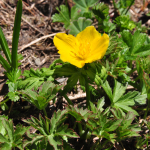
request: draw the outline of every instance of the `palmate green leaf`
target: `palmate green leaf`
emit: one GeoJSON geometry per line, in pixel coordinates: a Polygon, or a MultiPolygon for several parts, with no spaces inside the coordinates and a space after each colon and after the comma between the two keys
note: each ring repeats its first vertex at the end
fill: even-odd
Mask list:
{"type": "Polygon", "coordinates": [[[128,93],[124,95],[124,94],[126,90],[127,85],[123,85],[117,81],[115,81],[115,86],[113,90],[113,94],[112,95],[112,91],[110,87],[110,86],[107,81],[102,85],[102,86],[109,98],[111,102],[111,107],[123,110],[122,113],[123,114],[124,114],[123,111],[128,112],[128,111],[132,112],[136,115],[138,115],[138,114],[135,110],[130,107],[131,106],[141,105],[146,104],[146,96],[147,98],[146,94],[141,95],[140,93],[136,91],[130,92],[128,92],[128,93]]]}
{"type": "Polygon", "coordinates": [[[123,116],[120,110],[118,109],[119,110],[113,109],[111,109],[111,110],[114,115],[118,120],[121,119],[122,119],[122,121],[118,128],[116,130],[117,137],[117,141],[121,141],[122,140],[130,137],[139,136],[139,133],[141,130],[138,124],[132,124],[133,121],[136,115],[132,112],[129,111],[127,114],[128,115],[123,116]]]}
{"type": "Polygon", "coordinates": [[[18,87],[17,85],[18,90],[21,89],[21,90],[24,89],[32,89],[34,87],[35,90],[37,90],[39,86],[43,83],[45,82],[43,81],[52,81],[55,79],[52,76],[54,72],[54,70],[50,70],[49,68],[42,68],[40,71],[39,69],[35,70],[32,68],[29,70],[25,70],[24,74],[23,74],[25,77],[26,78],[18,82],[18,87]]]}
{"type": "Polygon", "coordinates": [[[150,45],[149,43],[145,43],[147,40],[147,35],[143,33],[141,33],[138,31],[135,32],[133,36],[128,30],[125,30],[121,33],[123,41],[126,43],[129,48],[129,51],[125,54],[130,57],[126,57],[127,60],[132,60],[136,58],[138,56],[142,57],[145,56],[149,55],[150,53],[150,45]]]}
{"type": "Polygon", "coordinates": [[[23,90],[21,91],[23,92],[21,92],[25,100],[26,100],[33,104],[40,110],[44,109],[48,104],[48,102],[54,98],[54,96],[55,98],[57,93],[61,88],[63,86],[57,86],[51,82],[49,81],[45,82],[42,86],[42,88],[41,91],[40,89],[38,93],[29,89],[23,90]]]}
{"type": "Polygon", "coordinates": [[[53,22],[61,22],[65,24],[64,27],[67,28],[69,26],[70,22],[69,11],[68,7],[64,5],[60,5],[60,11],[58,7],[56,8],[58,12],[59,11],[60,14],[54,14],[52,17],[53,22]]]}
{"type": "Polygon", "coordinates": [[[70,26],[67,28],[70,30],[69,33],[75,36],[80,32],[84,30],[86,27],[91,26],[92,22],[92,20],[91,19],[87,19],[84,17],[79,17],[81,18],[77,18],[79,19],[71,22],[70,21],[70,26]]]}
{"type": "Polygon", "coordinates": [[[109,119],[107,118],[107,114],[104,114],[104,112],[99,112],[98,110],[97,115],[97,117],[96,118],[92,118],[88,119],[88,124],[90,125],[86,126],[91,129],[93,131],[92,134],[100,138],[105,138],[109,140],[113,143],[115,142],[116,135],[112,132],[114,131],[118,128],[121,123],[122,120],[120,118],[119,120],[113,119],[109,119]]]}
{"type": "MultiPolygon", "coordinates": [[[[64,122],[66,118],[66,110],[60,111],[62,110],[58,110],[56,113],[55,111],[51,119],[51,120],[47,118],[46,121],[40,116],[39,117],[39,121],[37,118],[31,117],[31,119],[24,120],[24,122],[28,123],[31,127],[32,126],[39,131],[41,135],[36,135],[38,134],[32,135],[30,135],[30,133],[27,134],[28,136],[31,140],[24,145],[24,147],[28,145],[32,144],[32,145],[42,141],[42,143],[48,147],[50,147],[50,144],[55,150],[56,150],[60,149],[59,145],[60,146],[62,147],[63,143],[63,136],[66,136],[67,139],[69,137],[78,138],[78,136],[73,130],[69,129],[68,130],[68,125],[64,125],[64,122]],[[48,128],[47,129],[47,124],[50,127],[48,128]],[[47,145],[48,143],[49,141],[49,146],[47,145]]],[[[52,148],[48,148],[50,149],[52,148]]]]}
{"type": "Polygon", "coordinates": [[[90,7],[94,6],[99,0],[81,0],[83,1],[79,0],[73,0],[78,8],[80,8],[83,13],[86,12],[88,12],[90,7]]]}
{"type": "Polygon", "coordinates": [[[16,129],[13,128],[13,124],[12,120],[8,120],[4,118],[0,118],[0,119],[2,122],[1,127],[2,125],[5,129],[6,132],[3,136],[0,132],[0,149],[4,149],[2,150],[6,149],[11,150],[11,149],[16,147],[22,150],[23,150],[23,141],[22,141],[24,133],[30,128],[28,126],[27,128],[19,125],[16,126],[16,129]]]}
{"type": "Polygon", "coordinates": [[[54,14],[52,17],[53,22],[60,22],[64,23],[64,26],[67,30],[69,26],[70,25],[70,21],[76,20],[76,19],[80,17],[80,12],[77,7],[73,6],[71,9],[71,13],[70,15],[69,9],[68,7],[64,5],[60,5],[60,10],[58,7],[56,8],[59,13],[60,14],[54,14]]]}

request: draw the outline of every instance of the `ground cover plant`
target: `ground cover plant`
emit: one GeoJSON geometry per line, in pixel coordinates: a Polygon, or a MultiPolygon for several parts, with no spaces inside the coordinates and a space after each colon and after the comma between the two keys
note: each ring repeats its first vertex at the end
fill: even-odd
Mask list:
{"type": "MultiPolygon", "coordinates": [[[[140,22],[136,22],[131,19],[129,11],[135,1],[133,0],[126,0],[112,1],[113,11],[113,17],[109,11],[109,6],[104,2],[97,0],[73,0],[70,8],[68,0],[55,9],[58,10],[51,16],[53,23],[62,23],[65,31],[54,34],[53,42],[58,51],[60,58],[54,60],[47,68],[43,67],[36,69],[32,68],[22,71],[20,67],[23,57],[18,51],[22,12],[23,8],[23,0],[18,0],[17,4],[13,30],[11,51],[1,27],[0,28],[0,63],[5,70],[4,74],[7,80],[8,90],[4,98],[0,103],[1,110],[0,121],[0,149],[3,150],[19,149],[24,150],[74,150],[78,149],[93,150],[111,150],[115,149],[120,150],[139,150],[150,149],[150,123],[149,119],[150,101],[150,40],[147,32],[147,28],[142,26],[140,22]],[[79,93],[79,88],[85,95],[85,99],[81,99],[76,102],[72,100],[69,95],[70,92],[79,93]],[[21,113],[22,109],[15,110],[13,105],[23,106],[24,110],[21,119],[16,119],[17,114],[21,113]],[[28,112],[29,108],[33,110],[28,112]]],[[[147,6],[145,1],[143,1],[144,6],[147,6]]]]}

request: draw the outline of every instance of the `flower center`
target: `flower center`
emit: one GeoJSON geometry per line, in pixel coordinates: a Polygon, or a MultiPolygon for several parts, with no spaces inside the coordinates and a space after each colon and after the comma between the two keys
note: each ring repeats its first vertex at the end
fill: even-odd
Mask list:
{"type": "Polygon", "coordinates": [[[80,60],[85,60],[89,54],[91,50],[90,46],[91,48],[91,46],[89,42],[87,41],[86,41],[82,43],[76,43],[78,50],[77,48],[76,52],[72,52],[75,56],[76,57],[80,60]]]}

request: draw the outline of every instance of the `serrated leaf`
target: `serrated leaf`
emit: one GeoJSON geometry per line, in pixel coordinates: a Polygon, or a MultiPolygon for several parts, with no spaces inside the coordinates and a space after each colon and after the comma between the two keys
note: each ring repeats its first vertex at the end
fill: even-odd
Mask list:
{"type": "Polygon", "coordinates": [[[99,0],[81,0],[83,1],[79,0],[73,0],[75,3],[77,7],[81,9],[83,13],[86,12],[88,12],[90,7],[94,6],[98,1],[99,0]]]}
{"type": "Polygon", "coordinates": [[[78,11],[78,8],[74,6],[71,8],[71,15],[68,8],[68,7],[64,5],[60,5],[60,9],[57,7],[56,9],[58,10],[59,14],[55,13],[52,17],[53,22],[60,22],[64,23],[64,26],[67,30],[69,26],[70,25],[70,21],[76,20],[76,19],[80,17],[80,11],[78,11]]]}
{"type": "Polygon", "coordinates": [[[135,23],[132,21],[130,19],[128,15],[120,15],[122,16],[118,16],[115,20],[114,22],[120,27],[121,31],[125,29],[132,30],[136,27],[135,23]]]}
{"type": "Polygon", "coordinates": [[[130,56],[128,56],[128,60],[132,60],[136,58],[138,56],[142,57],[145,56],[149,55],[150,53],[150,44],[145,44],[145,43],[147,39],[147,35],[143,33],[141,33],[138,31],[135,32],[133,36],[132,35],[128,30],[125,30],[121,33],[123,41],[126,43],[129,48],[128,54],[126,54],[130,56]],[[129,57],[133,57],[133,59],[131,58],[129,57]]]}
{"type": "Polygon", "coordinates": [[[125,93],[127,85],[125,86],[124,86],[120,83],[115,80],[115,86],[113,92],[113,101],[114,103],[125,93]],[[118,93],[118,91],[119,91],[119,92],[118,93]]]}
{"type": "Polygon", "coordinates": [[[109,85],[108,81],[105,81],[104,85],[103,83],[102,86],[110,99],[111,102],[113,102],[112,96],[113,97],[111,89],[109,85]]]}
{"type": "Polygon", "coordinates": [[[64,5],[60,5],[60,10],[58,7],[56,8],[57,10],[60,14],[54,14],[52,17],[53,22],[61,22],[65,24],[64,27],[67,28],[69,26],[70,22],[69,11],[68,7],[64,5]]]}
{"type": "Polygon", "coordinates": [[[5,141],[6,143],[9,142],[7,138],[4,137],[6,136],[3,136],[0,132],[0,142],[4,143],[5,141]]]}
{"type": "Polygon", "coordinates": [[[73,130],[68,128],[68,125],[62,125],[64,126],[60,126],[60,129],[59,127],[56,134],[58,135],[65,136],[73,138],[79,138],[79,136],[74,132],[73,131],[73,130]]]}
{"type": "Polygon", "coordinates": [[[52,76],[54,72],[54,70],[50,70],[49,68],[41,68],[43,69],[39,70],[40,69],[34,70],[32,67],[29,72],[29,70],[25,70],[24,74],[23,74],[25,77],[25,79],[21,81],[18,82],[18,86],[17,88],[22,90],[23,89],[32,89],[34,87],[35,90],[39,89],[38,88],[43,82],[49,80],[47,81],[52,81],[55,79],[52,76]],[[50,78],[51,77],[53,78],[50,78]]]}
{"type": "MultiPolygon", "coordinates": [[[[120,108],[121,109],[126,112],[130,111],[134,113],[135,115],[139,115],[138,114],[135,110],[128,106],[142,105],[145,101],[146,103],[146,95],[142,95],[138,92],[136,91],[130,92],[124,95],[122,94],[124,94],[126,90],[126,86],[123,85],[117,81],[115,81],[115,86],[113,90],[113,94],[112,95],[112,91],[107,81],[102,85],[102,86],[106,93],[110,99],[111,103],[111,107],[118,109],[120,108]],[[140,101],[143,100],[143,101],[141,104],[140,101]]],[[[122,114],[124,114],[123,111],[122,114]]]]}
{"type": "Polygon", "coordinates": [[[103,22],[103,20],[107,18],[109,13],[109,7],[102,2],[100,3],[99,3],[92,8],[92,12],[93,12],[96,18],[96,19],[100,22],[98,23],[103,22]]]}
{"type": "Polygon", "coordinates": [[[81,121],[83,118],[86,122],[90,116],[91,118],[92,116],[92,115],[90,111],[88,109],[78,108],[71,106],[66,108],[68,109],[67,110],[69,114],[75,117],[77,121],[81,121]]]}
{"type": "Polygon", "coordinates": [[[63,140],[61,140],[57,137],[52,136],[54,135],[49,135],[48,138],[48,140],[51,146],[52,145],[53,146],[55,150],[59,150],[58,147],[58,145],[62,145],[63,144],[62,141],[63,140]]]}
{"type": "Polygon", "coordinates": [[[97,109],[103,111],[103,110],[102,106],[103,107],[105,103],[105,98],[103,96],[102,98],[98,100],[97,105],[97,109]]]}

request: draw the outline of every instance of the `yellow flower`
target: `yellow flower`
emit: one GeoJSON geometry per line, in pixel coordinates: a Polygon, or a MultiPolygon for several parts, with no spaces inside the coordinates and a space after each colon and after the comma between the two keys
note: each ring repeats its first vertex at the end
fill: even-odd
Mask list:
{"type": "Polygon", "coordinates": [[[78,68],[82,68],[85,64],[86,63],[90,63],[97,60],[102,59],[102,58],[105,54],[109,44],[109,37],[108,35],[104,33],[103,36],[93,27],[95,26],[91,26],[87,27],[75,37],[72,35],[68,35],[64,33],[58,33],[54,38],[54,44],[58,50],[58,52],[60,55],[60,59],[65,62],[68,62],[78,67],[78,68]]]}

